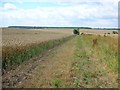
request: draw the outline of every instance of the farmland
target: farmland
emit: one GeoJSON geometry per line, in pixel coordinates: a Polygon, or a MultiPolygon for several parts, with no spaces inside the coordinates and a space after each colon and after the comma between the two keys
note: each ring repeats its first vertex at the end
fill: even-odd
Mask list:
{"type": "Polygon", "coordinates": [[[3,29],[2,32],[2,51],[3,55],[2,53],[3,63],[3,68],[8,68],[6,67],[12,68],[10,67],[14,65],[12,64],[19,64],[23,62],[25,60],[29,59],[34,56],[45,50],[47,50],[49,48],[53,47],[53,46],[58,44],[65,40],[64,38],[69,36],[73,34],[72,33],[71,30],[65,30],[65,32],[62,31],[64,30],[46,30],[42,29],[44,30],[36,29],[38,30],[34,29],[35,30],[29,29],[17,29],[11,28],[13,29],[6,28],[8,29],[3,29]],[[64,40],[59,40],[62,39],[64,40]]]}
{"type": "Polygon", "coordinates": [[[118,38],[117,34],[113,34],[111,30],[98,30],[80,30],[80,33],[85,33],[82,35],[73,35],[73,29],[21,29],[9,28],[5,28],[2,32],[2,40],[3,63],[5,59],[4,68],[5,70],[7,66],[8,71],[6,71],[3,75],[3,86],[4,88],[8,87],[33,88],[60,88],[58,87],[67,88],[101,88],[112,88],[110,87],[117,88],[118,86],[118,38]],[[13,67],[17,64],[19,66],[13,67]],[[106,32],[106,36],[104,36],[105,34],[106,32]]]}
{"type": "Polygon", "coordinates": [[[54,29],[55,30],[49,29],[18,29],[12,28],[14,29],[10,28],[11,29],[6,28],[4,29],[2,29],[2,36],[3,34],[2,38],[3,42],[2,45],[5,46],[13,46],[11,47],[20,46],[24,46],[28,44],[35,43],[39,43],[45,41],[47,41],[55,39],[59,39],[63,37],[65,37],[71,35],[72,35],[72,31],[70,30],[64,30],[66,31],[62,30],[58,30],[54,29]]]}

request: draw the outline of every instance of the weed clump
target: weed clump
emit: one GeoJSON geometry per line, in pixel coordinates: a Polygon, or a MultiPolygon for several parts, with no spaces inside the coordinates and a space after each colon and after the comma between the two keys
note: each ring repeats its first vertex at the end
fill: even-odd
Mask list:
{"type": "Polygon", "coordinates": [[[93,39],[93,45],[91,46],[96,47],[94,46],[98,45],[98,39],[96,38],[97,39],[93,39]]]}
{"type": "Polygon", "coordinates": [[[114,34],[118,34],[118,32],[116,31],[111,32],[114,34]]]}
{"type": "Polygon", "coordinates": [[[53,83],[56,88],[57,86],[57,88],[61,86],[62,81],[59,79],[55,79],[51,82],[53,83]]]}

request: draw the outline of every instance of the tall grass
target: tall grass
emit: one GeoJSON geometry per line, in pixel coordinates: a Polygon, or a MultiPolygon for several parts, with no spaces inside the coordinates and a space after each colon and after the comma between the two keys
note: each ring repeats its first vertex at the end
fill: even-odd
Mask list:
{"type": "Polygon", "coordinates": [[[68,37],[56,40],[52,40],[38,44],[35,44],[27,46],[22,47],[18,47],[12,50],[10,47],[8,49],[4,48],[3,49],[2,65],[3,69],[11,69],[13,66],[18,65],[19,65],[26,60],[30,60],[29,59],[39,55],[43,52],[47,50],[63,43],[73,37],[74,36],[70,36],[68,37]]]}
{"type": "MultiPolygon", "coordinates": [[[[103,61],[106,65],[107,64],[108,67],[112,70],[116,72],[117,70],[118,72],[118,38],[110,37],[111,36],[104,37],[95,35],[89,36],[90,35],[86,36],[88,35],[82,37],[84,43],[84,47],[91,50],[91,52],[93,52],[95,54],[98,59],[102,59],[102,63],[103,61]],[[93,46],[93,40],[94,40],[97,39],[97,45],[96,43],[95,47],[91,47],[93,46]]],[[[88,54],[87,56],[89,55],[89,51],[85,52],[88,54]]]]}
{"type": "Polygon", "coordinates": [[[112,71],[117,72],[118,72],[118,38],[108,37],[110,36],[106,37],[103,37],[99,38],[99,43],[98,41],[99,45],[98,51],[99,50],[98,52],[100,56],[101,58],[102,56],[102,58],[107,65],[112,71]]]}
{"type": "MultiPolygon", "coordinates": [[[[79,84],[83,86],[88,87],[96,87],[105,84],[100,82],[102,81],[98,78],[101,77],[102,74],[104,79],[104,75],[108,75],[107,74],[108,71],[116,73],[118,72],[118,39],[113,37],[106,37],[94,35],[83,35],[81,36],[77,36],[76,39],[76,44],[75,61],[73,65],[74,77],[76,77],[75,81],[73,82],[79,81],[79,84]],[[95,44],[93,40],[96,40],[96,42],[95,44]],[[94,81],[97,79],[97,80],[95,83],[94,81]],[[94,48],[93,46],[94,43],[94,48]]],[[[76,84],[76,88],[77,86],[78,84],[76,84]]]]}

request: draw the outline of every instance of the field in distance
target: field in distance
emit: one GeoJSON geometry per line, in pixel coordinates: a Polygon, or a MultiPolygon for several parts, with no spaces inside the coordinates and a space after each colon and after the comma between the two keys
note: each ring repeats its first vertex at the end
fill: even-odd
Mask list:
{"type": "MultiPolygon", "coordinates": [[[[3,28],[2,31],[2,46],[13,46],[11,47],[18,46],[24,46],[28,44],[34,43],[38,43],[42,42],[56,39],[60,39],[60,38],[68,36],[73,35],[73,29],[25,29],[9,28],[3,28]]],[[[116,30],[100,30],[84,29],[80,29],[80,33],[91,34],[95,34],[100,35],[111,34],[108,36],[115,36],[116,38],[117,34],[113,34],[112,32],[114,31],[119,32],[116,30]]]]}
{"type": "Polygon", "coordinates": [[[2,31],[2,46],[13,46],[11,47],[18,46],[24,46],[28,44],[34,43],[38,43],[51,40],[58,39],[69,36],[73,34],[72,31],[72,29],[24,29],[8,28],[3,28],[2,31]]]}

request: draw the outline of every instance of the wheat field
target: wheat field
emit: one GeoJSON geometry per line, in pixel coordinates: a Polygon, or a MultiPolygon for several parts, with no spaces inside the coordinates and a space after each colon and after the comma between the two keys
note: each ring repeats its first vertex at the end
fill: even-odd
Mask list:
{"type": "Polygon", "coordinates": [[[51,40],[55,39],[59,39],[63,37],[65,37],[71,35],[72,35],[72,30],[66,29],[68,30],[56,29],[21,29],[9,28],[5,28],[3,29],[2,30],[2,44],[3,48],[5,46],[13,46],[11,47],[20,46],[24,46],[28,44],[34,43],[38,43],[51,40]]]}
{"type": "Polygon", "coordinates": [[[72,29],[23,29],[7,28],[3,28],[2,31],[2,52],[3,68],[7,68],[6,67],[10,68],[16,64],[21,64],[22,62],[38,55],[46,50],[47,50],[66,41],[69,37],[73,36],[72,29]]]}

